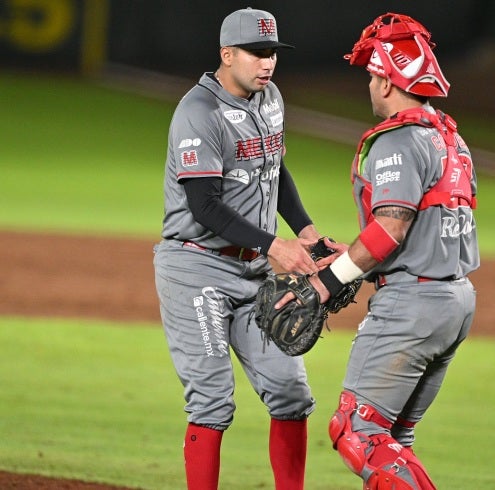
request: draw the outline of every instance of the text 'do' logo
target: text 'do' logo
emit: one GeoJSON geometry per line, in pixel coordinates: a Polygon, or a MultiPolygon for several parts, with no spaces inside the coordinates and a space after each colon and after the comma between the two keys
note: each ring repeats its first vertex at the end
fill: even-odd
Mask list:
{"type": "Polygon", "coordinates": [[[179,145],[179,148],[186,148],[192,146],[196,147],[200,145],[201,143],[201,139],[199,138],[189,139],[191,138],[186,138],[181,141],[179,145]]]}

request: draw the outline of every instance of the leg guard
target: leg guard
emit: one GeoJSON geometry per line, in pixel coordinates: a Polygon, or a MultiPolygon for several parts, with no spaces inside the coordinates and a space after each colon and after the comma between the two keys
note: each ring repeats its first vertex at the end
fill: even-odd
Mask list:
{"type": "Polygon", "coordinates": [[[383,427],[390,429],[392,424],[385,419],[371,406],[358,406],[355,397],[352,393],[344,391],[341,395],[339,407],[330,421],[329,432],[334,447],[339,453],[348,467],[356,474],[364,479],[364,490],[435,490],[435,486],[429,477],[424,467],[414,454],[410,448],[404,447],[388,434],[381,434],[369,435],[353,431],[351,417],[355,411],[366,420],[371,420],[383,427]]]}
{"type": "Polygon", "coordinates": [[[373,447],[366,464],[375,470],[365,482],[364,490],[436,490],[436,488],[422,464],[414,454],[411,449],[400,445],[397,441],[390,436],[383,434],[369,436],[373,447]]]}
{"type": "Polygon", "coordinates": [[[369,438],[364,434],[352,431],[351,417],[357,407],[357,403],[355,397],[352,393],[345,391],[341,393],[339,407],[330,420],[329,429],[329,434],[333,444],[333,448],[337,450],[350,470],[360,476],[366,463],[366,451],[369,445],[369,438]]]}

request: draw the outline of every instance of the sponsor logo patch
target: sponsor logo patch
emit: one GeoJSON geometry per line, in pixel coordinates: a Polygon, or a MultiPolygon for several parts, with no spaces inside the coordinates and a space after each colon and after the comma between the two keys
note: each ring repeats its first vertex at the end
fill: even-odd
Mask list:
{"type": "Polygon", "coordinates": [[[278,113],[277,115],[271,116],[270,117],[271,122],[274,127],[281,125],[283,122],[283,117],[282,113],[278,113]]]}
{"type": "Polygon", "coordinates": [[[205,287],[202,291],[202,295],[193,298],[193,303],[205,351],[207,357],[222,357],[228,355],[228,344],[225,337],[225,332],[223,324],[223,302],[214,287],[205,287]]]}
{"type": "Polygon", "coordinates": [[[250,180],[250,179],[249,175],[247,171],[243,169],[234,169],[230,171],[224,176],[227,179],[231,179],[242,183],[243,184],[249,184],[250,180]]]}
{"type": "Polygon", "coordinates": [[[181,153],[180,157],[182,166],[187,167],[195,166],[198,165],[198,159],[196,150],[193,150],[189,151],[185,151],[181,153]]]}
{"type": "Polygon", "coordinates": [[[276,178],[280,175],[280,165],[272,165],[267,170],[263,171],[261,167],[255,169],[250,173],[243,169],[234,169],[225,174],[224,178],[234,180],[243,184],[246,185],[250,184],[254,179],[261,181],[270,181],[276,178]]]}
{"type": "Polygon", "coordinates": [[[400,181],[400,171],[385,171],[384,173],[376,175],[375,180],[376,186],[380,186],[387,183],[400,181]]]}
{"type": "Polygon", "coordinates": [[[201,144],[201,140],[200,138],[196,138],[192,139],[187,138],[182,140],[179,145],[179,148],[187,148],[191,146],[196,147],[200,145],[201,144]]]}
{"type": "Polygon", "coordinates": [[[209,357],[214,355],[213,347],[211,341],[211,333],[208,327],[207,321],[208,319],[203,308],[204,302],[203,296],[198,296],[193,298],[193,305],[195,309],[197,318],[198,324],[199,325],[203,343],[205,348],[206,355],[209,357]]]}
{"type": "Polygon", "coordinates": [[[241,110],[229,110],[224,112],[224,117],[233,124],[238,124],[244,121],[246,117],[246,112],[241,110]]]}
{"type": "Polygon", "coordinates": [[[377,170],[384,167],[402,165],[402,154],[400,154],[394,153],[392,156],[381,159],[376,160],[375,167],[377,170]]]}
{"type": "Polygon", "coordinates": [[[262,107],[265,113],[266,114],[270,114],[276,111],[280,111],[280,106],[278,100],[279,99],[276,99],[270,103],[264,103],[262,107]]]}
{"type": "Polygon", "coordinates": [[[270,181],[276,178],[280,175],[280,165],[273,165],[268,169],[262,172],[260,167],[259,168],[252,172],[252,178],[257,178],[258,176],[260,181],[270,181]]]}

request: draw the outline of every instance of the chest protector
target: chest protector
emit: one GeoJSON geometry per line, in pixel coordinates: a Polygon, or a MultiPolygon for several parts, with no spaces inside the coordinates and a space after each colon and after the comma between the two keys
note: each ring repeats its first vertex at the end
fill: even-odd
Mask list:
{"type": "Polygon", "coordinates": [[[382,122],[364,133],[358,147],[352,168],[352,183],[356,178],[360,178],[364,186],[361,198],[365,221],[368,223],[373,220],[371,205],[372,190],[371,183],[362,178],[362,174],[367,156],[373,143],[380,134],[407,125],[417,125],[437,129],[447,150],[447,155],[442,162],[442,174],[440,178],[424,195],[417,210],[423,210],[431,206],[442,205],[452,209],[462,206],[476,207],[476,198],[472,195],[471,181],[473,168],[471,159],[466,155],[458,155],[457,145],[463,143],[456,130],[457,124],[451,117],[437,110],[435,113],[431,113],[422,108],[415,108],[402,111],[382,122]]]}

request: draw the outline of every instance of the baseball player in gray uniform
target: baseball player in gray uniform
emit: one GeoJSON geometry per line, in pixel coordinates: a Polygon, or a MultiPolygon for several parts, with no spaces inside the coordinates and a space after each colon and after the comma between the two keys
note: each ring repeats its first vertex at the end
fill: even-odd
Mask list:
{"type": "Polygon", "coordinates": [[[270,418],[269,453],[276,488],[280,490],[299,490],[303,488],[306,456],[307,418],[316,406],[308,384],[302,357],[286,357],[274,344],[263,345],[260,331],[254,323],[253,307],[258,289],[273,264],[279,269],[310,274],[318,271],[307,250],[320,237],[303,207],[290,174],[284,163],[284,104],[280,92],[271,80],[277,60],[277,49],[292,47],[278,41],[275,17],[268,12],[249,8],[235,11],[223,20],[220,35],[220,67],[215,73],[205,73],[179,103],[170,125],[165,178],[165,215],[161,242],[155,248],[156,285],[165,332],[172,359],[184,390],[188,420],[184,444],[185,468],[188,489],[213,490],[218,486],[222,434],[232,424],[235,407],[231,351],[236,355],[254,389],[267,408],[270,418]],[[283,217],[298,238],[285,240],[277,236],[277,212],[283,217]]]}
{"type": "Polygon", "coordinates": [[[404,15],[389,13],[379,17],[363,31],[351,54],[345,56],[352,64],[366,67],[371,76],[369,87],[373,112],[384,121],[366,132],[359,145],[352,168],[353,189],[360,216],[361,232],[348,249],[311,280],[324,300],[340,291],[342,285],[362,275],[376,284],[377,292],[370,298],[368,314],[359,326],[351,350],[339,404],[330,422],[329,433],[335,448],[352,471],[362,477],[365,489],[432,490],[435,486],[423,465],[412,450],[415,424],[420,421],[438,393],[448,366],[461,342],[466,338],[472,322],[475,308],[475,292],[467,275],[479,267],[479,255],[473,210],[475,206],[476,180],[470,154],[451,117],[433,109],[429,103],[430,97],[447,97],[449,86],[432,51],[431,35],[420,23],[404,15]]]}

